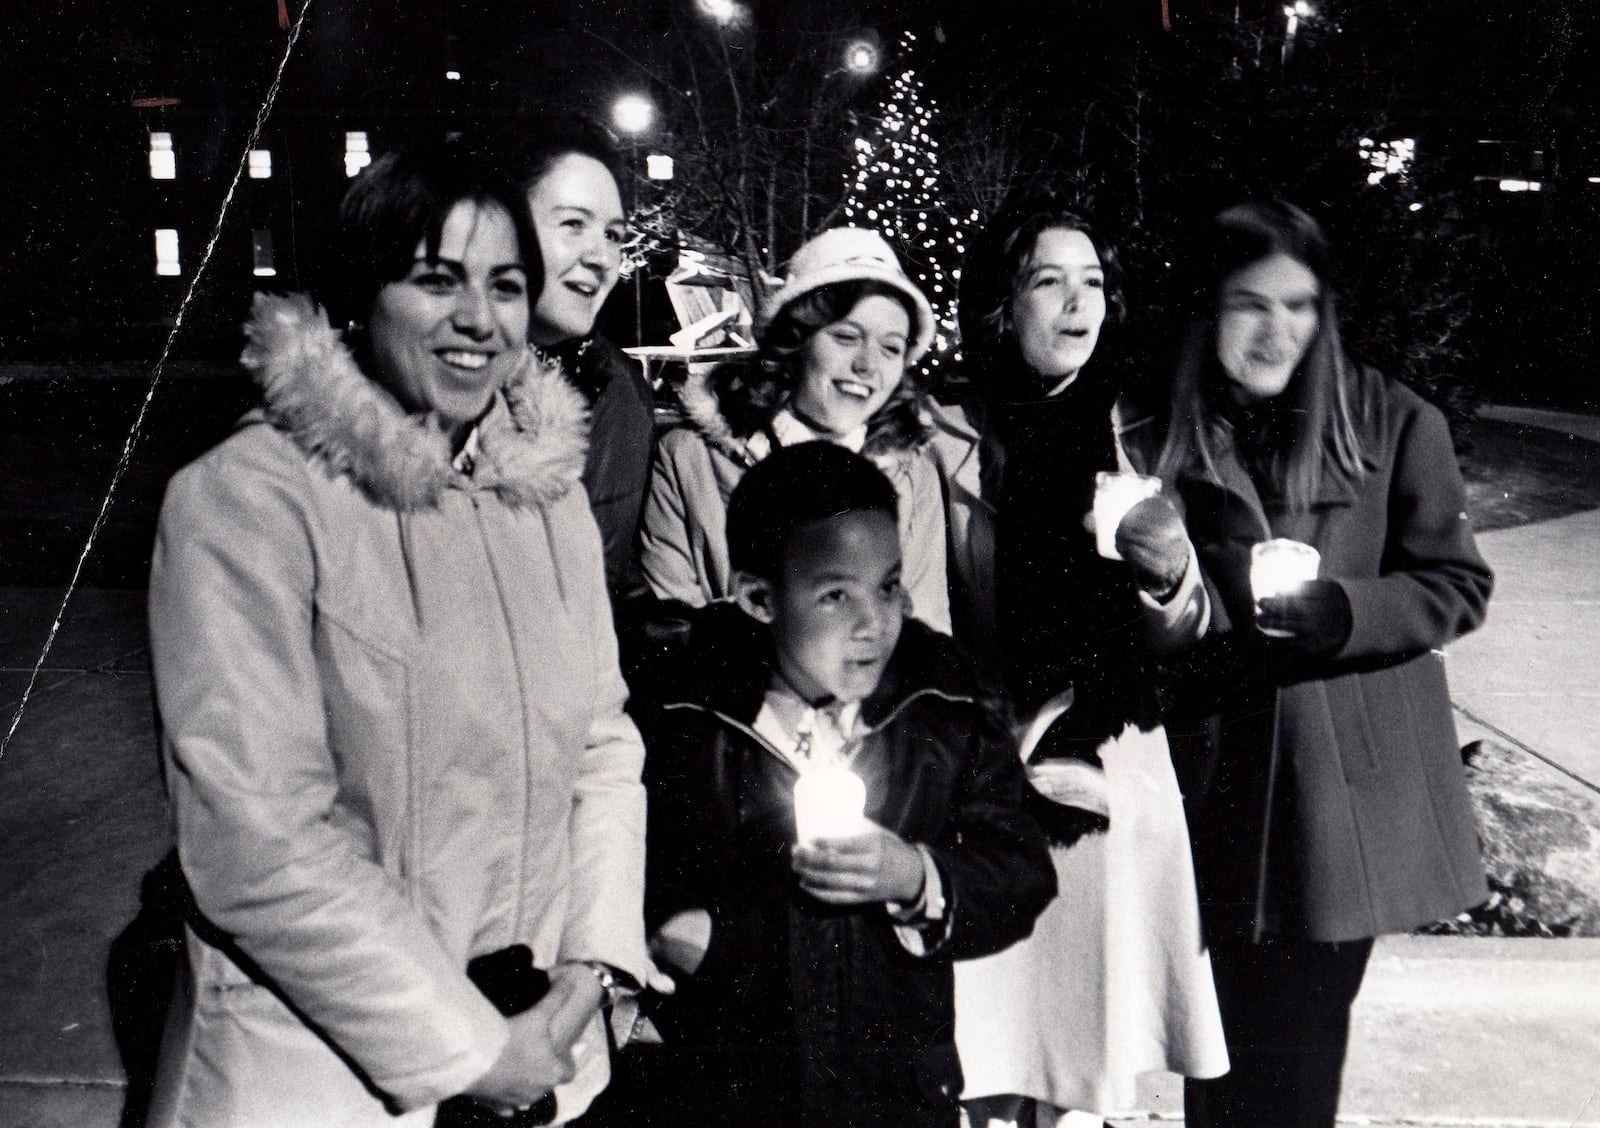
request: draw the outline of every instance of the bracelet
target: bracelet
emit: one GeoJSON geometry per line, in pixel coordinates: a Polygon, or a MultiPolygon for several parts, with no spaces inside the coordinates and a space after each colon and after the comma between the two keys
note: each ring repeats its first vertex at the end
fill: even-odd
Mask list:
{"type": "Polygon", "coordinates": [[[621,987],[612,968],[608,965],[599,961],[580,961],[582,965],[592,972],[596,977],[600,984],[603,996],[603,1005],[607,1007],[613,1006],[622,992],[621,987]]]}

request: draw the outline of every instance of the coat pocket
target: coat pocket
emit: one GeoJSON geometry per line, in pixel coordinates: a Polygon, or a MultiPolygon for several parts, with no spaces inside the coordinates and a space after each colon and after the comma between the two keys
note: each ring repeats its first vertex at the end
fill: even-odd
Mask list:
{"type": "Polygon", "coordinates": [[[1345,778],[1352,782],[1377,776],[1393,769],[1403,757],[1415,758],[1418,737],[1407,685],[1398,668],[1337,677],[1326,683],[1335,739],[1345,778]]]}
{"type": "Polygon", "coordinates": [[[414,745],[414,666],[406,649],[325,612],[319,615],[315,643],[329,750],[336,764],[340,791],[332,819],[364,844],[366,855],[396,875],[412,871],[404,855],[415,835],[411,806],[416,797],[412,781],[414,745]]]}

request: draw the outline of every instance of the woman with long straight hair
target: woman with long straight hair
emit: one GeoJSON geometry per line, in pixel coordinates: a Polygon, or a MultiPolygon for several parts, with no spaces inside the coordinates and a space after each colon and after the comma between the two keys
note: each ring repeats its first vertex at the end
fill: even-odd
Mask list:
{"type": "Polygon", "coordinates": [[[1180,688],[1201,722],[1186,793],[1201,903],[1233,1068],[1227,1076],[1186,1086],[1188,1125],[1331,1126],[1335,1117],[1351,1007],[1376,935],[1410,930],[1481,902],[1486,892],[1439,648],[1482,623],[1492,582],[1464,511],[1463,486],[1443,415],[1412,392],[1349,357],[1340,340],[1328,242],[1314,219],[1293,205],[1271,201],[1242,204],[1216,216],[1190,261],[1192,318],[1171,388],[1163,440],[1154,452],[1160,475],[1178,494],[1213,597],[1211,634],[1190,657],[1191,675],[1180,688]],[[1252,547],[1279,537],[1303,543],[1320,553],[1318,577],[1284,594],[1257,599],[1252,589],[1252,547]]]}
{"type": "Polygon", "coordinates": [[[1032,807],[1051,840],[1059,894],[1039,919],[1032,937],[993,957],[957,964],[957,1033],[970,1119],[1053,1126],[1071,1110],[1107,1115],[1130,1109],[1137,1074],[1157,1069],[1210,1077],[1226,1068],[1221,1029],[1200,933],[1181,799],[1164,735],[1155,669],[1205,631],[1208,601],[1177,509],[1162,496],[1140,501],[1112,531],[1119,558],[1102,556],[1086,523],[1100,473],[1131,469],[1121,432],[1128,414],[1113,369],[1097,357],[1102,331],[1119,321],[1122,304],[1115,251],[1089,218],[1054,192],[1029,192],[1009,200],[974,242],[962,269],[960,314],[970,398],[937,411],[935,449],[946,475],[955,630],[996,666],[1029,730],[1022,745],[1036,789],[1032,807]]]}

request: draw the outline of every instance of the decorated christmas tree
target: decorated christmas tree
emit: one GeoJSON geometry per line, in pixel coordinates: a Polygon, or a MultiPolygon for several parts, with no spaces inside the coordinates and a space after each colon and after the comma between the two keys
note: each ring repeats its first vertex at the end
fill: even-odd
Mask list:
{"type": "Polygon", "coordinates": [[[938,321],[934,346],[926,363],[934,371],[950,360],[956,339],[956,288],[968,230],[979,222],[976,211],[957,216],[948,208],[941,181],[938,144],[933,131],[938,105],[924,96],[924,85],[911,61],[917,47],[917,36],[908,30],[899,41],[899,72],[895,74],[871,133],[854,139],[855,170],[847,175],[849,191],[845,206],[845,219],[854,225],[878,229],[905,255],[907,272],[930,299],[938,321]]]}

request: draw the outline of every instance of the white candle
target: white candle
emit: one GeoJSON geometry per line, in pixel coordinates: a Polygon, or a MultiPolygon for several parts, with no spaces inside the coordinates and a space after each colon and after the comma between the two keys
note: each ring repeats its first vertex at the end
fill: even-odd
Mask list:
{"type": "Polygon", "coordinates": [[[867,827],[864,812],[866,795],[864,782],[842,762],[813,763],[802,772],[793,789],[797,838],[803,843],[830,838],[850,837],[864,833],[867,827]]]}
{"type": "Polygon", "coordinates": [[[1096,473],[1096,487],[1093,504],[1097,553],[1102,557],[1115,560],[1122,559],[1115,546],[1115,532],[1129,510],[1140,501],[1159,494],[1161,487],[1160,479],[1134,473],[1101,471],[1096,473]]]}
{"type": "MultiPolygon", "coordinates": [[[[1251,552],[1250,579],[1253,597],[1259,610],[1259,603],[1263,598],[1291,593],[1317,577],[1320,561],[1320,554],[1311,546],[1285,538],[1278,538],[1253,545],[1251,552]]],[[[1285,632],[1264,629],[1263,633],[1279,637],[1287,637],[1285,632]]]]}

